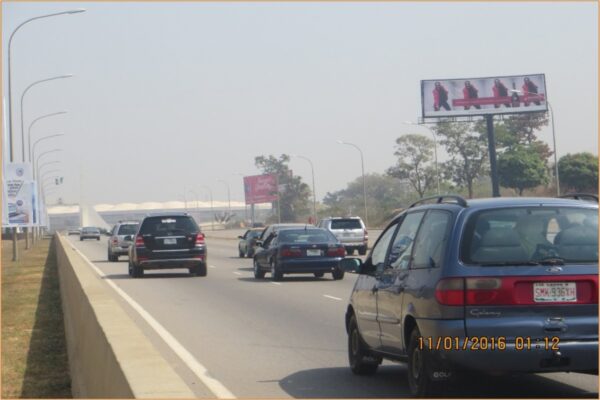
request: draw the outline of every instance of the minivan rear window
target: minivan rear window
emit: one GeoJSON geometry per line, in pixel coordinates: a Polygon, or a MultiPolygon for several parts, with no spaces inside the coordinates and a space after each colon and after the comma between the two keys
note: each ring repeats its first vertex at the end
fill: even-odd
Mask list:
{"type": "Polygon", "coordinates": [[[486,265],[511,265],[543,263],[598,263],[598,210],[591,208],[557,207],[516,207],[518,208],[488,210],[479,212],[471,216],[466,225],[461,245],[461,259],[465,264],[486,265]]]}
{"type": "Polygon", "coordinates": [[[333,230],[336,229],[362,229],[361,225],[360,220],[356,219],[336,219],[331,221],[331,228],[329,228],[333,230]]]}
{"type": "Polygon", "coordinates": [[[184,234],[188,234],[200,231],[194,220],[188,216],[161,216],[157,217],[149,217],[144,220],[140,229],[140,234],[145,235],[149,234],[156,235],[180,233],[184,234]]]}

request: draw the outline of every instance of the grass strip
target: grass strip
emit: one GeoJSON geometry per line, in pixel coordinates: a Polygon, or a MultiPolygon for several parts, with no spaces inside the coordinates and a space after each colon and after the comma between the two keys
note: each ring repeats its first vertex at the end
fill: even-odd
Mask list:
{"type": "Polygon", "coordinates": [[[2,281],[1,328],[2,398],[68,398],[72,397],[60,294],[57,265],[53,239],[41,239],[29,250],[20,249],[20,261],[12,262],[12,241],[2,240],[2,281]]]}

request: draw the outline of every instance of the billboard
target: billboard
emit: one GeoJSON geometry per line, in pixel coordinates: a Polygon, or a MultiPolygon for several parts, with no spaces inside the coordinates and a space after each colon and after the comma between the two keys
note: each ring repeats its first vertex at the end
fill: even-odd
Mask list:
{"type": "Polygon", "coordinates": [[[453,117],[498,114],[508,114],[528,112],[547,112],[547,96],[544,74],[532,74],[530,75],[504,76],[480,78],[425,80],[421,81],[422,118],[453,117]]]}
{"type": "Polygon", "coordinates": [[[37,194],[35,182],[31,180],[31,165],[22,163],[7,163],[4,170],[3,190],[6,194],[6,204],[7,210],[2,213],[8,213],[8,218],[2,221],[2,226],[30,226],[38,224],[38,219],[37,194]]]}
{"type": "Polygon", "coordinates": [[[277,200],[278,196],[277,194],[278,186],[277,176],[274,174],[264,174],[266,175],[244,176],[244,184],[245,200],[246,204],[254,204],[271,202],[277,200]]]}

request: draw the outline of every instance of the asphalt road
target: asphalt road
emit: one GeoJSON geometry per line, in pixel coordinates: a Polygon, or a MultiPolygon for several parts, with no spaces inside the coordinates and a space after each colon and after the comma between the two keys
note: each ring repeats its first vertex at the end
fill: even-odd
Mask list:
{"type": "MultiPolygon", "coordinates": [[[[306,275],[286,276],[281,283],[254,279],[251,259],[237,258],[237,231],[211,232],[207,240],[209,267],[207,277],[190,277],[186,270],[148,271],[144,279],[131,279],[127,273],[127,257],[121,257],[119,262],[107,262],[107,239],[80,242],[77,236],[69,236],[70,241],[105,275],[102,279],[111,280],[141,306],[157,321],[217,380],[238,398],[390,398],[409,397],[405,365],[385,362],[374,377],[355,377],[348,368],[344,316],[349,296],[357,276],[348,272],[342,281],[333,281],[330,275],[319,279],[306,275]]],[[[598,375],[555,373],[548,374],[502,377],[472,376],[464,379],[447,393],[445,397],[581,397],[598,398],[598,375]]],[[[216,397],[213,393],[136,311],[114,292],[115,296],[150,339],[199,397],[216,397]]],[[[370,232],[371,243],[379,232],[370,232]]]]}

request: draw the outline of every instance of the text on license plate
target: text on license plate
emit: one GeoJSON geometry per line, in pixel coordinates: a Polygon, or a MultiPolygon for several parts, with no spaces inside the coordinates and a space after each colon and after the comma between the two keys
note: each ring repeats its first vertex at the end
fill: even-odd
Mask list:
{"type": "Polygon", "coordinates": [[[306,251],[306,255],[309,256],[320,256],[321,254],[321,250],[315,249],[307,249],[306,251]]]}
{"type": "Polygon", "coordinates": [[[575,282],[534,282],[533,291],[534,302],[577,302],[576,284],[575,282]]]}
{"type": "Polygon", "coordinates": [[[167,245],[173,245],[177,243],[177,239],[175,238],[165,238],[164,240],[164,244],[167,245]]]}

